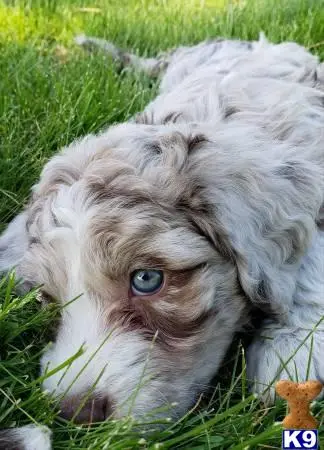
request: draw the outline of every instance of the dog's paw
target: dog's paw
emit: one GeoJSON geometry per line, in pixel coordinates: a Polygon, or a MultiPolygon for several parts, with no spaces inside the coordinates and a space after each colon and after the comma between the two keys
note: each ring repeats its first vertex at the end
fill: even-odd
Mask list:
{"type": "Polygon", "coordinates": [[[87,36],[83,34],[79,34],[74,37],[74,41],[77,45],[82,46],[87,45],[88,41],[88,40],[87,36]]]}
{"type": "Polygon", "coordinates": [[[258,395],[265,404],[273,403],[275,399],[275,393],[274,384],[279,379],[288,379],[296,381],[315,380],[323,381],[324,375],[324,360],[323,356],[324,348],[324,332],[320,331],[312,333],[309,330],[298,328],[279,327],[277,324],[269,323],[263,327],[250,346],[247,351],[247,375],[251,385],[252,391],[258,395]]]}
{"type": "Polygon", "coordinates": [[[0,430],[0,450],[12,450],[16,449],[29,450],[51,450],[51,437],[52,433],[47,426],[38,425],[30,424],[22,427],[0,430]]]}

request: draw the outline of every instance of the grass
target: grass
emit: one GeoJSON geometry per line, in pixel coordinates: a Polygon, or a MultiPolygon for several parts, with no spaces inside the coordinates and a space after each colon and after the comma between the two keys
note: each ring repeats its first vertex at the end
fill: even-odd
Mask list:
{"type": "MultiPolygon", "coordinates": [[[[1,229],[13,217],[26,201],[31,187],[36,180],[45,161],[61,147],[81,135],[97,131],[114,122],[124,121],[137,111],[141,110],[154,95],[156,88],[146,77],[127,72],[121,74],[104,55],[86,55],[73,44],[73,35],[82,32],[105,37],[124,47],[129,47],[146,56],[180,44],[192,44],[208,37],[219,36],[255,39],[261,29],[273,41],[296,40],[324,58],[324,0],[260,0],[224,2],[208,0],[88,0],[0,0],[0,211],[1,229]]],[[[285,408],[280,402],[267,410],[247,392],[243,350],[238,347],[225,380],[216,381],[212,396],[205,399],[177,423],[168,423],[162,432],[155,423],[145,427],[129,418],[82,428],[58,418],[51,400],[41,392],[38,365],[39,357],[47,341],[47,331],[59,313],[55,306],[40,310],[34,291],[24,297],[17,297],[13,291],[14,277],[8,277],[0,282],[0,426],[5,427],[35,422],[50,426],[54,430],[53,449],[141,449],[173,448],[210,449],[281,448],[281,428],[274,423],[282,418],[285,408]]],[[[324,439],[324,402],[316,404],[315,412],[321,421],[320,434],[324,439]]]]}

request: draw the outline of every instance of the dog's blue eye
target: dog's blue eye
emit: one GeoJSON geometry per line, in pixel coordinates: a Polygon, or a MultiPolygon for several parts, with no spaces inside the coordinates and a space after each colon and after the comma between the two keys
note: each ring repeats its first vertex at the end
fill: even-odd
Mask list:
{"type": "Polygon", "coordinates": [[[163,273],[161,270],[149,269],[142,269],[134,272],[131,276],[131,290],[134,295],[146,295],[156,293],[161,287],[163,283],[163,273]]]}

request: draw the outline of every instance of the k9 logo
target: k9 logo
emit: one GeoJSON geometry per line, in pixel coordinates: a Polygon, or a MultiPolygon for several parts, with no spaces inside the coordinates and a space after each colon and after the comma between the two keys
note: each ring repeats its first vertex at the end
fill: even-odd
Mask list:
{"type": "Polygon", "coordinates": [[[282,449],[316,450],[318,449],[318,430],[283,430],[282,437],[282,449]]]}

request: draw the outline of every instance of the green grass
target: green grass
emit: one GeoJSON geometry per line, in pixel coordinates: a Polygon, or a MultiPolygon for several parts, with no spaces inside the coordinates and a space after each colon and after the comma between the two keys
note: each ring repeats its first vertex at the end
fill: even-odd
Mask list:
{"type": "MultiPolygon", "coordinates": [[[[1,229],[14,216],[28,198],[29,190],[38,177],[44,162],[60,148],[78,136],[97,131],[112,123],[123,121],[142,108],[155,94],[156,88],[147,78],[130,72],[119,73],[108,58],[101,54],[89,56],[73,44],[73,35],[82,32],[104,37],[144,55],[150,55],[180,44],[192,44],[208,37],[219,36],[255,39],[261,29],[273,41],[294,40],[310,48],[324,58],[324,0],[256,0],[226,4],[222,1],[202,0],[90,0],[86,2],[81,0],[0,0],[0,211],[1,229]],[[82,10],[83,7],[97,8],[91,11],[82,10]]],[[[41,310],[33,292],[22,298],[16,297],[13,289],[14,280],[10,278],[0,283],[0,427],[6,427],[34,422],[46,424],[54,430],[54,449],[186,448],[197,449],[281,448],[281,428],[273,424],[282,418],[285,408],[281,403],[267,410],[247,392],[242,348],[234,351],[230,370],[225,368],[226,377],[216,380],[213,394],[203,400],[187,415],[177,423],[168,423],[162,432],[156,423],[143,427],[129,418],[89,427],[79,427],[58,418],[53,403],[41,392],[38,365],[39,356],[47,341],[47,331],[59,313],[54,306],[41,310]]],[[[320,436],[324,437],[324,402],[316,404],[315,412],[321,421],[320,436]]]]}

